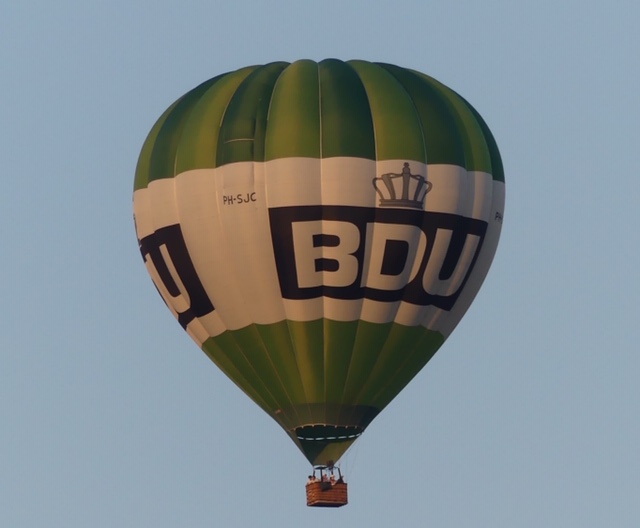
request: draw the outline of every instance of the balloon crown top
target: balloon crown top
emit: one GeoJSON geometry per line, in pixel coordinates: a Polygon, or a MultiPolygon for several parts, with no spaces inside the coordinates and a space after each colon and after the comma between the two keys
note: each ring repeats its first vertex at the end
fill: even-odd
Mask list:
{"type": "Polygon", "coordinates": [[[380,197],[379,205],[382,207],[409,207],[422,210],[425,197],[432,187],[432,183],[427,181],[423,176],[411,174],[409,163],[405,161],[401,173],[387,173],[373,179],[373,184],[376,191],[380,197]]]}

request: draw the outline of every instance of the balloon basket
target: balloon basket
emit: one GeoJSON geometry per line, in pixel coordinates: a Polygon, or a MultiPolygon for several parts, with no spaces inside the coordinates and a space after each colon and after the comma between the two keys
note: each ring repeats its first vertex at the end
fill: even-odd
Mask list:
{"type": "Polygon", "coordinates": [[[317,482],[306,484],[307,506],[314,507],[340,507],[346,505],[348,502],[347,483],[338,483],[332,484],[325,482],[317,482]]]}
{"type": "Polygon", "coordinates": [[[337,467],[339,476],[338,480],[334,480],[333,468],[317,467],[314,471],[312,478],[306,485],[307,506],[312,507],[340,507],[348,504],[348,493],[347,484],[343,479],[339,469],[337,467]],[[320,472],[320,478],[316,479],[315,472],[317,468],[320,472]],[[332,474],[329,478],[329,470],[332,474]]]}

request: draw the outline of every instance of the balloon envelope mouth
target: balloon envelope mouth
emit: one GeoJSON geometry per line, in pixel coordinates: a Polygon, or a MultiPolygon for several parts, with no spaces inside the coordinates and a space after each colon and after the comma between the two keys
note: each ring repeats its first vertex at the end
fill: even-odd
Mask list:
{"type": "Polygon", "coordinates": [[[302,403],[279,409],[274,412],[273,417],[283,428],[301,440],[310,440],[331,437],[347,437],[361,434],[378,413],[379,409],[370,406],[327,403],[302,403]]]}
{"type": "Polygon", "coordinates": [[[295,429],[295,434],[300,441],[322,441],[337,442],[355,439],[361,435],[365,428],[354,426],[315,425],[306,425],[295,429]]]}
{"type": "Polygon", "coordinates": [[[378,413],[379,409],[365,405],[342,404],[332,403],[302,403],[279,409],[272,415],[286,431],[312,465],[331,465],[339,460],[342,455],[365,430],[378,413]]]}

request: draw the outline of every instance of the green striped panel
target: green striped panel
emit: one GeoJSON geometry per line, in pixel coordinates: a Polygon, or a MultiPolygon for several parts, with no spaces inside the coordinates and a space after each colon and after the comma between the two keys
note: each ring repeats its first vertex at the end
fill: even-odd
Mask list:
{"type": "Polygon", "coordinates": [[[489,152],[491,163],[491,173],[493,177],[493,180],[498,181],[505,182],[504,168],[497,144],[493,135],[483,118],[480,115],[468,102],[461,97],[465,102],[477,121],[484,135],[489,152]]]}
{"type": "Polygon", "coordinates": [[[325,402],[336,403],[342,403],[345,383],[352,355],[353,345],[357,331],[357,323],[332,321],[324,319],[324,333],[323,337],[324,349],[325,395],[323,399],[325,402]]]}
{"type": "Polygon", "coordinates": [[[362,61],[351,61],[347,63],[357,72],[365,88],[372,117],[376,146],[376,159],[380,160],[395,159],[413,160],[426,163],[426,156],[422,125],[413,102],[405,89],[389,72],[377,65],[362,61]]]}
{"type": "Polygon", "coordinates": [[[285,373],[282,369],[282,365],[275,365],[272,360],[269,349],[274,347],[263,341],[260,333],[255,325],[251,325],[242,329],[225,332],[214,339],[223,350],[227,351],[232,359],[243,359],[244,367],[240,372],[248,379],[254,373],[260,381],[257,386],[267,391],[263,396],[265,400],[270,394],[276,407],[272,410],[289,406],[292,402],[289,392],[289,380],[282,379],[285,373]],[[232,339],[232,343],[227,342],[232,339]]]}
{"type": "Polygon", "coordinates": [[[378,405],[387,404],[403,388],[389,382],[392,378],[392,373],[400,372],[411,379],[419,370],[413,370],[411,364],[405,364],[406,360],[415,349],[419,351],[424,360],[420,368],[431,358],[444,341],[444,337],[438,332],[430,331],[421,326],[409,327],[393,324],[388,336],[376,358],[375,365],[361,389],[356,399],[359,403],[373,406],[381,409],[378,405]],[[378,396],[381,392],[387,395],[394,393],[388,401],[378,396]]]}
{"type": "Polygon", "coordinates": [[[465,154],[465,168],[470,171],[482,171],[491,174],[491,160],[485,138],[482,129],[479,124],[469,106],[457,93],[430,77],[418,72],[413,72],[427,82],[438,88],[451,105],[453,117],[462,140],[465,154]]]}
{"type": "MultiPolygon", "coordinates": [[[[386,383],[379,386],[377,391],[372,390],[373,394],[370,401],[370,406],[382,409],[388,405],[421,370],[435,354],[445,341],[442,334],[428,330],[423,327],[413,327],[422,331],[418,337],[407,335],[402,355],[402,361],[398,362],[394,371],[393,366],[388,365],[389,369],[384,378],[386,383]]],[[[374,388],[373,382],[370,387],[374,388]]]]}
{"type": "Polygon", "coordinates": [[[394,323],[381,324],[377,324],[364,321],[359,321],[351,355],[351,359],[346,376],[342,398],[341,402],[347,404],[355,403],[362,388],[366,383],[377,361],[380,352],[394,323]]]}
{"type": "Polygon", "coordinates": [[[206,341],[202,349],[251,397],[271,414],[295,405],[320,403],[368,406],[382,410],[404,386],[403,382],[411,379],[435,353],[444,340],[442,334],[419,327],[407,327],[392,323],[378,324],[361,321],[341,322],[323,319],[309,322],[285,321],[271,325],[251,325],[242,329],[225,332],[206,341]]]}
{"type": "Polygon", "coordinates": [[[210,338],[202,346],[202,350],[225,375],[230,379],[246,394],[265,411],[270,415],[274,407],[274,403],[271,397],[266,399],[261,395],[267,392],[265,390],[259,391],[259,385],[255,386],[242,374],[238,364],[238,359],[232,360],[232,356],[237,356],[238,352],[234,353],[224,349],[220,348],[217,342],[210,338]]]}
{"type": "Polygon", "coordinates": [[[157,138],[167,118],[173,111],[176,106],[180,101],[180,99],[168,108],[161,116],[153,126],[144,143],[138,159],[134,183],[134,191],[139,189],[146,188],[150,182],[151,172],[150,173],[151,162],[157,138]]]}
{"type": "Polygon", "coordinates": [[[269,160],[290,157],[299,157],[320,158],[321,138],[319,81],[318,66],[314,61],[303,60],[294,63],[284,70],[278,79],[272,95],[265,140],[265,159],[269,160]]]}
{"type": "Polygon", "coordinates": [[[376,160],[375,139],[371,114],[365,89],[360,79],[354,70],[346,63],[333,59],[328,59],[319,63],[322,142],[321,158],[340,157],[352,157],[376,160]]]}
{"type": "Polygon", "coordinates": [[[307,322],[287,321],[290,336],[295,355],[300,377],[306,392],[307,401],[318,402],[323,401],[324,395],[325,371],[324,366],[323,319],[307,322]]]}
{"type": "Polygon", "coordinates": [[[253,71],[239,86],[230,100],[224,115],[219,134],[216,161],[216,165],[220,166],[230,163],[253,161],[264,161],[264,147],[269,107],[274,86],[280,74],[287,64],[281,62],[268,64],[253,71]]]}
{"type": "Polygon", "coordinates": [[[463,142],[455,120],[452,114],[452,107],[440,88],[435,86],[424,78],[408,70],[389,64],[379,64],[396,78],[410,97],[420,120],[428,164],[450,164],[465,167],[465,156],[463,142]]]}
{"type": "Polygon", "coordinates": [[[179,174],[188,170],[216,167],[216,160],[221,121],[231,98],[241,84],[251,72],[255,71],[257,66],[242,69],[225,75],[200,96],[199,100],[193,107],[181,131],[180,138],[176,153],[175,166],[175,173],[179,174]]]}
{"type": "Polygon", "coordinates": [[[223,76],[219,76],[203,83],[188,93],[177,102],[162,124],[153,143],[153,148],[149,162],[148,175],[148,182],[160,179],[171,178],[175,177],[175,158],[183,127],[189,116],[191,110],[198,102],[201,96],[205,92],[223,76]]]}
{"type": "Polygon", "coordinates": [[[254,325],[262,341],[264,353],[288,395],[288,400],[293,404],[307,403],[307,399],[298,367],[296,358],[289,332],[287,321],[282,321],[274,324],[264,325],[254,325]]]}
{"type": "Polygon", "coordinates": [[[296,436],[296,427],[317,424],[333,424],[348,424],[365,429],[373,417],[386,406],[424,366],[443,343],[444,337],[439,333],[420,327],[406,327],[394,323],[378,324],[360,321],[341,322],[325,320],[298,322],[287,321],[270,325],[253,325],[239,330],[227,331],[206,341],[202,349],[239,387],[282,426],[312,464],[326,464],[328,460],[338,460],[354,440],[337,439],[320,442],[301,442],[296,436]],[[369,416],[363,416],[360,410],[364,407],[377,410],[369,416]],[[307,394],[300,400],[303,385],[307,394]],[[293,405],[284,404],[293,401],[293,405]]]}
{"type": "Polygon", "coordinates": [[[403,159],[425,161],[430,164],[455,164],[466,168],[491,173],[496,181],[504,181],[504,171],[496,143],[484,120],[467,102],[453,91],[427,75],[388,64],[328,59],[317,63],[305,59],[291,64],[280,62],[245,68],[216,77],[193,89],[173,104],[154,125],[143,147],[137,167],[134,189],[144,188],[149,182],[192,169],[218,167],[233,162],[270,160],[289,157],[328,158],[337,156],[370,159],[403,159]]]}

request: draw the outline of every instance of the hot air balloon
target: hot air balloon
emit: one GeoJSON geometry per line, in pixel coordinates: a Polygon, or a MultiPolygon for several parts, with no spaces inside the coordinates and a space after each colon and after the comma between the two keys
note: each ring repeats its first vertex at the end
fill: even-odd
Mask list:
{"type": "MultiPolygon", "coordinates": [[[[426,74],[389,64],[329,59],[318,63],[308,60],[247,67],[209,79],[173,103],[156,122],[143,145],[136,170],[133,204],[137,235],[144,262],[163,300],[182,326],[213,362],[283,428],[313,466],[331,470],[341,456],[438,350],[466,312],[484,280],[496,250],[502,223],[505,191],[503,168],[496,142],[481,116],[461,96],[426,74]]],[[[310,505],[346,504],[346,490],[336,501],[308,496],[310,505]]]]}

